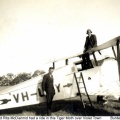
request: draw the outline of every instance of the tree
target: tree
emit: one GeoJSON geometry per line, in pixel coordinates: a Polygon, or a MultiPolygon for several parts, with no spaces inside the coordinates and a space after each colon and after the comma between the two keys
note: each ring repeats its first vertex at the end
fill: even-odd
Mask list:
{"type": "Polygon", "coordinates": [[[15,77],[16,76],[12,73],[9,73],[5,76],[9,79],[8,80],[12,81],[15,77]]]}
{"type": "Polygon", "coordinates": [[[45,71],[41,70],[36,70],[32,76],[32,77],[36,77],[40,75],[45,73],[45,71]]]}
{"type": "Polygon", "coordinates": [[[14,85],[22,82],[28,80],[32,78],[31,73],[27,73],[23,72],[25,73],[21,73],[16,76],[11,83],[11,85],[14,85]]]}
{"type": "Polygon", "coordinates": [[[4,74],[1,78],[0,76],[0,86],[6,86],[10,85],[10,81],[11,82],[4,74]]]}

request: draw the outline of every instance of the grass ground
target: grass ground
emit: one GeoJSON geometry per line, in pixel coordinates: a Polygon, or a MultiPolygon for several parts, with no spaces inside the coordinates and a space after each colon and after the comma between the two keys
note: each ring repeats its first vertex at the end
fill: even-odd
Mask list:
{"type": "MultiPolygon", "coordinates": [[[[54,101],[52,107],[52,112],[54,116],[83,116],[85,115],[84,110],[80,101],[80,98],[78,97],[74,98],[73,98],[65,100],[54,101]]],[[[85,96],[84,98],[85,104],[87,116],[94,116],[92,115],[99,116],[119,116],[120,114],[120,103],[119,101],[109,100],[107,104],[103,105],[104,104],[98,104],[96,101],[96,97],[94,96],[90,96],[91,100],[94,107],[94,109],[91,108],[90,105],[87,100],[85,96]],[[93,113],[94,110],[94,115],[93,113]]],[[[35,105],[23,107],[10,109],[5,110],[1,110],[0,112],[2,116],[46,116],[46,105],[47,104],[43,103],[39,105],[35,105]]]]}

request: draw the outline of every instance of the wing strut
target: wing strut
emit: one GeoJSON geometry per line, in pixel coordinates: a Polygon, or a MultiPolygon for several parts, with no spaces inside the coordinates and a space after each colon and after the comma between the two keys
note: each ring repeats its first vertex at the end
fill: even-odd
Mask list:
{"type": "Polygon", "coordinates": [[[120,82],[120,39],[118,39],[117,42],[117,56],[118,68],[119,80],[120,82]]]}
{"type": "Polygon", "coordinates": [[[115,57],[115,59],[117,59],[116,52],[115,54],[114,46],[112,46],[112,50],[115,57]]]}
{"type": "Polygon", "coordinates": [[[92,53],[95,61],[96,66],[98,66],[98,63],[94,52],[92,53]]]}

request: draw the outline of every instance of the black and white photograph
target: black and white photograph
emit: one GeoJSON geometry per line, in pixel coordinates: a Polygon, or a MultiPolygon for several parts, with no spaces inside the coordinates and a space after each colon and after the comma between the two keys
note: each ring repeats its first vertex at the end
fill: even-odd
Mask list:
{"type": "Polygon", "coordinates": [[[120,0],[0,0],[0,119],[3,120],[17,119],[30,120],[36,119],[37,120],[41,119],[45,120],[63,120],[68,119],[72,120],[89,119],[102,119],[102,117],[107,117],[110,119],[120,119],[120,45],[120,0]]]}

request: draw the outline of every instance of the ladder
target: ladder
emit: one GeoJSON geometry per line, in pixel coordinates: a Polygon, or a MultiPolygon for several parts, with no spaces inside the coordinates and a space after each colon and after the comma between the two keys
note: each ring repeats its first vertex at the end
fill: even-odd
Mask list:
{"type": "Polygon", "coordinates": [[[94,108],[91,101],[87,91],[86,87],[83,76],[82,72],[80,72],[80,76],[81,80],[80,83],[83,84],[83,87],[79,87],[78,81],[77,78],[76,73],[74,71],[74,75],[77,86],[79,95],[80,96],[80,100],[82,103],[82,105],[85,115],[87,115],[86,107],[82,97],[82,94],[80,89],[83,88],[81,89],[85,89],[85,91],[87,98],[92,110],[93,114],[93,117],[95,115],[94,110],[94,108]]]}

